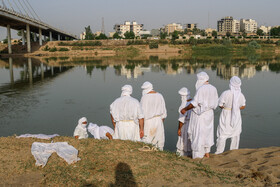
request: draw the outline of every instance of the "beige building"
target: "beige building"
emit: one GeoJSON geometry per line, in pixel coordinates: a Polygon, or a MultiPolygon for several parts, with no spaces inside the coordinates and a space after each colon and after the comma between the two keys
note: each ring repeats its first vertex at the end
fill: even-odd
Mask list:
{"type": "Polygon", "coordinates": [[[207,29],[206,27],[205,32],[207,36],[212,36],[212,32],[214,31],[218,31],[216,29],[208,28],[207,29]]]}
{"type": "Polygon", "coordinates": [[[143,30],[143,24],[138,24],[138,23],[134,21],[132,22],[127,21],[123,24],[116,24],[114,27],[116,33],[117,31],[120,35],[120,36],[124,37],[124,34],[127,32],[133,31],[135,35],[135,36],[139,36],[139,32],[143,30]]]}
{"type": "Polygon", "coordinates": [[[265,34],[269,34],[270,30],[271,30],[271,26],[266,26],[268,27],[264,26],[260,26],[259,30],[260,29],[263,30],[264,35],[265,34]]]}
{"type": "Polygon", "coordinates": [[[164,27],[164,32],[166,32],[169,36],[169,34],[175,32],[173,31],[178,31],[182,32],[183,30],[183,28],[181,24],[173,23],[171,24],[169,24],[164,27]]]}
{"type": "Polygon", "coordinates": [[[195,23],[188,23],[190,24],[186,24],[186,28],[189,30],[193,30],[193,29],[197,28],[197,24],[195,23]]]}
{"type": "Polygon", "coordinates": [[[234,20],[232,16],[228,16],[223,18],[217,22],[217,29],[220,34],[226,34],[227,32],[234,33],[239,33],[240,29],[240,21],[238,20],[234,20]]]}
{"type": "Polygon", "coordinates": [[[241,19],[240,22],[240,29],[241,31],[245,31],[247,33],[256,33],[257,29],[257,22],[255,20],[249,19],[241,19]]]}

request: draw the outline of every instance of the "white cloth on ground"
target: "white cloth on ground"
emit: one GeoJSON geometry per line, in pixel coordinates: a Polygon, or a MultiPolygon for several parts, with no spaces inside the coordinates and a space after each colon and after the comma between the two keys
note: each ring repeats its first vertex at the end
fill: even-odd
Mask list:
{"type": "Polygon", "coordinates": [[[66,142],[48,143],[33,142],[31,149],[31,152],[34,157],[36,161],[35,165],[44,167],[47,163],[48,159],[54,151],[55,152],[56,152],[58,156],[59,156],[65,160],[68,164],[71,164],[76,162],[80,160],[77,155],[78,155],[78,150],[73,147],[66,142]]]}
{"type": "Polygon", "coordinates": [[[141,105],[144,115],[144,136],[143,141],[146,143],[150,143],[154,145],[160,149],[161,150],[163,150],[165,139],[163,120],[167,117],[167,113],[165,103],[163,96],[159,93],[150,93],[142,96],[141,101],[141,105]]]}
{"type": "Polygon", "coordinates": [[[138,100],[128,95],[126,96],[122,96],[116,99],[110,106],[110,112],[116,124],[114,136],[114,139],[118,139],[136,141],[140,141],[139,123],[139,119],[145,118],[144,117],[144,116],[138,100]]]}
{"type": "Polygon", "coordinates": [[[78,124],[75,129],[74,134],[73,136],[76,137],[74,136],[79,136],[78,140],[79,139],[84,139],[88,138],[88,135],[86,125],[88,124],[83,124],[83,122],[87,122],[87,118],[83,117],[84,118],[79,119],[78,124]]]}
{"type": "Polygon", "coordinates": [[[48,140],[55,137],[60,136],[57,134],[50,135],[40,134],[22,134],[24,135],[16,136],[16,138],[33,138],[44,139],[48,140]]]}
{"type": "MultiPolygon", "coordinates": [[[[241,116],[240,107],[245,106],[246,104],[246,100],[240,89],[241,81],[238,87],[237,85],[238,92],[238,96],[235,96],[235,91],[232,91],[232,89],[224,91],[221,95],[219,99],[219,106],[223,107],[223,108],[220,115],[219,124],[217,130],[217,147],[216,154],[222,153],[224,151],[225,147],[225,142],[227,138],[233,138],[231,142],[231,150],[234,149],[238,149],[238,148],[237,144],[239,145],[239,138],[238,139],[238,143],[237,143],[233,140],[237,139],[233,137],[239,137],[242,130],[242,120],[241,116]],[[235,112],[231,111],[235,109],[235,112]]],[[[230,87],[232,87],[231,84],[230,87]]]]}
{"type": "Polygon", "coordinates": [[[218,94],[216,88],[210,84],[205,83],[204,85],[200,86],[197,90],[195,95],[191,103],[194,107],[191,114],[190,122],[188,132],[189,137],[191,141],[191,145],[193,153],[193,158],[195,158],[199,155],[203,154],[202,158],[206,152],[214,145],[214,112],[213,110],[217,108],[218,102],[218,94]],[[202,154],[195,154],[200,153],[202,154]]]}
{"type": "Polygon", "coordinates": [[[95,139],[109,139],[106,135],[106,133],[110,133],[113,137],[114,132],[115,131],[111,128],[107,126],[99,126],[96,124],[90,123],[88,127],[87,127],[89,132],[93,135],[95,139]]]}

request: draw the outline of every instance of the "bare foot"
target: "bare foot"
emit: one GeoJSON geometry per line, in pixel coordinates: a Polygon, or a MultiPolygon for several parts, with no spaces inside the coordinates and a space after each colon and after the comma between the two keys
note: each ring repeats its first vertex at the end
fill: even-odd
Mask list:
{"type": "Polygon", "coordinates": [[[204,155],[206,158],[210,158],[210,154],[209,153],[205,153],[205,155],[204,155]]]}

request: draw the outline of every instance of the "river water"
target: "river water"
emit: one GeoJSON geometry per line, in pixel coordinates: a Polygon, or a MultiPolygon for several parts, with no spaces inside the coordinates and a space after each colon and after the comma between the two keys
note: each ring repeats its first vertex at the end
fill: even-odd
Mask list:
{"type": "MultiPolygon", "coordinates": [[[[146,81],[152,82],[155,90],[161,93],[165,97],[168,116],[164,124],[166,137],[165,149],[173,152],[176,148],[178,120],[178,110],[181,100],[177,90],[184,86],[190,89],[192,97],[195,92],[196,72],[205,71],[210,75],[210,83],[217,88],[219,95],[228,88],[230,76],[237,75],[242,79],[242,91],[246,98],[247,108],[242,112],[243,124],[243,130],[240,143],[240,148],[255,148],[271,146],[280,146],[280,101],[279,97],[280,89],[280,58],[250,58],[246,57],[230,58],[215,58],[211,59],[201,58],[176,58],[168,60],[162,59],[157,56],[151,56],[144,59],[131,60],[119,58],[103,58],[98,59],[90,58],[75,58],[65,57],[44,59],[40,60],[34,59],[0,59],[0,136],[8,136],[29,133],[59,134],[65,136],[72,136],[75,127],[79,118],[85,116],[91,122],[112,127],[109,111],[109,106],[121,93],[120,88],[126,84],[132,85],[134,90],[132,96],[141,100],[141,85],[146,81]]],[[[221,109],[215,109],[215,135],[221,109]]],[[[215,151],[214,145],[211,152],[215,151]]]]}

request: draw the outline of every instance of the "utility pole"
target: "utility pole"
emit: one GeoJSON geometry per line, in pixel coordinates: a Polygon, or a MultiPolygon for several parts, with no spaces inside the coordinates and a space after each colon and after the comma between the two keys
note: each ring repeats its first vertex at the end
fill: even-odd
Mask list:
{"type": "Polygon", "coordinates": [[[105,28],[104,21],[104,17],[102,17],[102,24],[101,33],[105,34],[105,28]]]}

